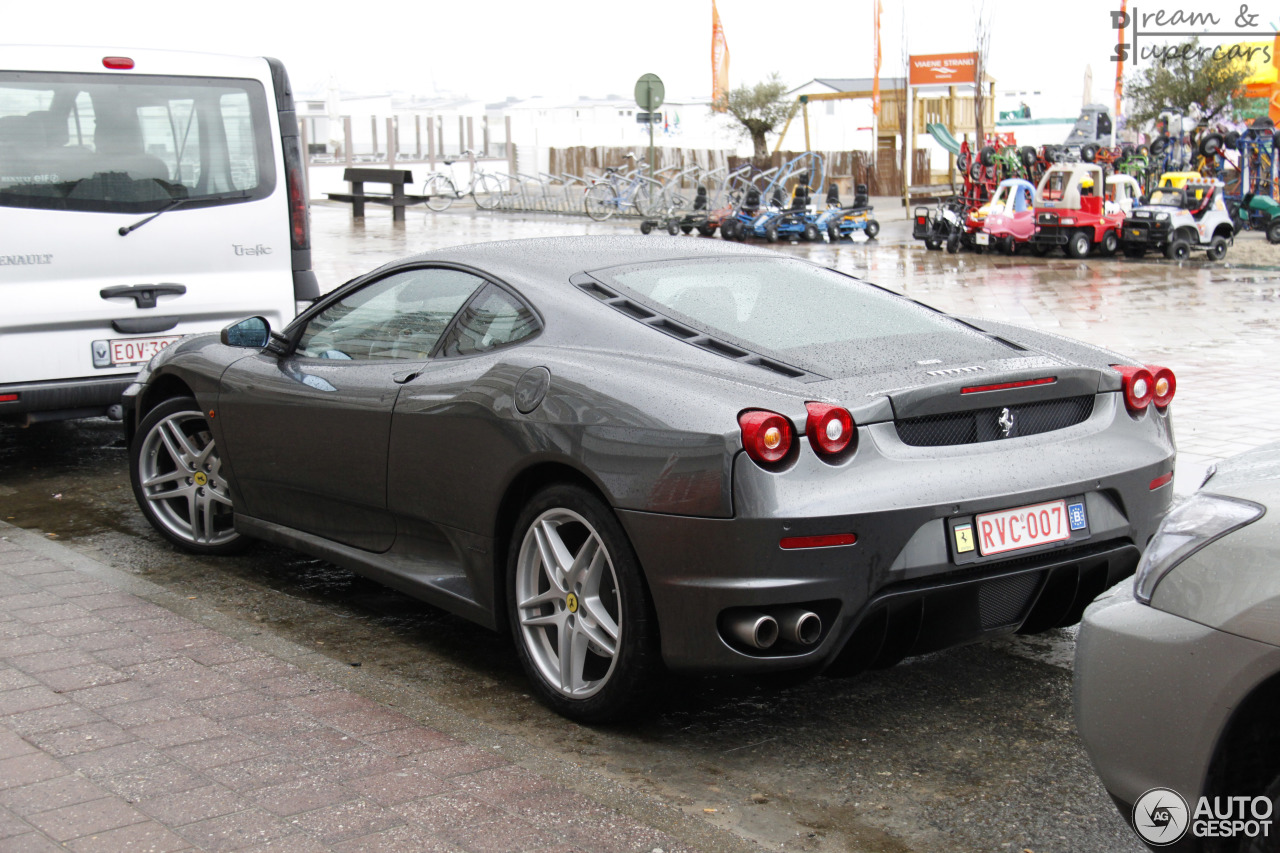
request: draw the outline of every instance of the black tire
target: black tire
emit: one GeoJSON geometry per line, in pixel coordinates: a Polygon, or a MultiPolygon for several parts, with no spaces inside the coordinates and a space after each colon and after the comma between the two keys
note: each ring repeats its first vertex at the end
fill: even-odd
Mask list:
{"type": "Polygon", "coordinates": [[[864,228],[864,233],[866,236],[867,240],[875,240],[880,230],[879,222],[873,219],[868,221],[864,228]]]}
{"type": "Polygon", "coordinates": [[[969,168],[969,175],[972,181],[981,181],[983,178],[983,165],[978,162],[973,162],[969,168]]]}
{"type": "Polygon", "coordinates": [[[693,226],[683,225],[678,228],[682,234],[687,235],[691,234],[693,230],[693,226]]]}
{"type": "Polygon", "coordinates": [[[1094,143],[1089,143],[1082,146],[1080,153],[1081,161],[1087,163],[1093,163],[1097,157],[1098,148],[1094,143]]]}
{"type": "Polygon", "coordinates": [[[145,517],[164,538],[185,551],[205,555],[223,555],[242,551],[249,541],[235,530],[233,508],[227,483],[221,473],[221,460],[204,413],[192,397],[176,397],[160,403],[142,419],[129,451],[130,479],[135,497],[145,517]]]}
{"type": "Polygon", "coordinates": [[[1118,247],[1119,242],[1115,231],[1107,231],[1103,236],[1102,240],[1099,245],[1099,253],[1104,257],[1110,257],[1114,255],[1118,247]]]}
{"type": "Polygon", "coordinates": [[[615,515],[597,495],[575,484],[555,484],[538,491],[522,509],[511,538],[506,571],[507,617],[518,655],[538,699],[562,715],[582,723],[601,723],[640,713],[654,692],[650,687],[661,669],[657,621],[636,553],[615,515]],[[538,539],[559,538],[555,551],[577,557],[584,548],[596,547],[604,557],[582,562],[584,566],[547,566],[538,539]],[[571,673],[561,671],[561,643],[584,643],[581,659],[574,659],[571,673]]]}
{"type": "Polygon", "coordinates": [[[1052,165],[1057,161],[1059,155],[1057,146],[1053,145],[1045,145],[1042,150],[1045,163],[1052,165]]]}
{"type": "Polygon", "coordinates": [[[1224,138],[1224,147],[1231,150],[1237,149],[1241,136],[1239,132],[1233,130],[1227,133],[1224,138]]]}
{"type": "Polygon", "coordinates": [[[827,224],[827,234],[829,242],[836,243],[841,239],[841,234],[838,222],[832,221],[827,224]]]}
{"type": "Polygon", "coordinates": [[[1152,157],[1160,157],[1169,145],[1169,136],[1160,136],[1153,140],[1149,146],[1149,150],[1152,157]]]}
{"type": "MultiPolygon", "coordinates": [[[[1252,837],[1247,837],[1240,842],[1237,853],[1276,853],[1276,837],[1260,834],[1252,837]]],[[[1262,792],[1261,797],[1270,801],[1272,816],[1280,814],[1280,775],[1276,775],[1262,792]]]]}
{"type": "Polygon", "coordinates": [[[764,230],[766,242],[775,243],[778,241],[779,237],[778,227],[775,223],[771,222],[766,225],[764,230]]]}
{"type": "Polygon", "coordinates": [[[1223,237],[1219,236],[1215,236],[1211,241],[1210,245],[1206,251],[1206,256],[1209,261],[1221,261],[1225,256],[1228,246],[1227,240],[1223,237]]]}
{"type": "Polygon", "coordinates": [[[1016,251],[1016,244],[1012,235],[1007,235],[999,239],[999,248],[1002,254],[1009,256],[1013,256],[1016,251]]]}
{"type": "Polygon", "coordinates": [[[817,242],[821,240],[821,234],[815,223],[806,223],[803,234],[803,239],[809,242],[817,242]]]}
{"type": "Polygon", "coordinates": [[[984,146],[979,153],[979,159],[982,165],[982,166],[989,167],[993,165],[995,161],[995,149],[991,146],[984,146]]]}
{"type": "Polygon", "coordinates": [[[1165,252],[1165,257],[1170,260],[1183,261],[1187,260],[1190,255],[1190,244],[1185,238],[1179,237],[1175,237],[1166,245],[1165,252]]]}
{"type": "Polygon", "coordinates": [[[651,221],[646,220],[641,222],[640,226],[640,230],[643,235],[647,235],[651,233],[653,229],[654,225],[651,221]]]}
{"type": "Polygon", "coordinates": [[[681,227],[676,220],[672,220],[667,223],[666,228],[667,233],[671,236],[678,236],[681,232],[681,227]]]}
{"type": "Polygon", "coordinates": [[[1273,221],[1268,226],[1266,232],[1266,236],[1269,243],[1274,244],[1280,244],[1280,221],[1273,221]]]}
{"type": "Polygon", "coordinates": [[[961,244],[961,236],[957,233],[951,235],[946,242],[946,250],[948,254],[955,254],[959,251],[961,244]]]}
{"type": "Polygon", "coordinates": [[[1035,148],[1031,146],[1023,146],[1020,150],[1020,156],[1023,165],[1028,168],[1035,166],[1038,159],[1035,148]]]}
{"type": "Polygon", "coordinates": [[[723,239],[733,241],[737,239],[737,234],[741,227],[741,222],[735,218],[728,218],[721,223],[720,228],[720,234],[723,239]]]}
{"type": "Polygon", "coordinates": [[[940,250],[942,247],[942,241],[936,238],[926,238],[924,242],[927,250],[934,251],[940,250]]]}
{"type": "Polygon", "coordinates": [[[1080,259],[1087,257],[1092,247],[1092,242],[1087,231],[1083,230],[1077,230],[1070,235],[1066,247],[1066,252],[1069,258],[1080,259]]]}
{"type": "Polygon", "coordinates": [[[717,226],[708,223],[708,224],[697,225],[697,230],[700,236],[705,237],[710,237],[714,235],[717,226]]]}
{"type": "Polygon", "coordinates": [[[1223,138],[1221,134],[1216,133],[1212,133],[1205,136],[1201,139],[1198,147],[1200,154],[1206,157],[1215,157],[1223,147],[1223,138]]]}

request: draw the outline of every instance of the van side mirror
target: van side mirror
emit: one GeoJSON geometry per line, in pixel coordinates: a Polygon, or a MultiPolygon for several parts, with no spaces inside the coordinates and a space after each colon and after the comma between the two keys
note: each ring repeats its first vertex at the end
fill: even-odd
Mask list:
{"type": "Polygon", "coordinates": [[[226,346],[261,349],[267,346],[271,338],[271,330],[268,322],[264,317],[255,316],[230,325],[223,329],[220,336],[221,343],[226,346]]]}

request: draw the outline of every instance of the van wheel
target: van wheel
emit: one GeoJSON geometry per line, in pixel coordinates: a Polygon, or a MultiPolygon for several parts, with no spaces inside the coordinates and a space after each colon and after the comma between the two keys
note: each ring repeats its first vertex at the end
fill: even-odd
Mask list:
{"type": "Polygon", "coordinates": [[[222,469],[221,458],[204,413],[194,398],[181,397],[168,400],[155,407],[143,419],[130,449],[130,478],[135,497],[145,517],[160,534],[183,550],[198,554],[217,555],[234,553],[247,545],[247,540],[235,530],[232,500],[222,469]]]}
{"type": "Polygon", "coordinates": [[[1165,251],[1166,258],[1170,260],[1183,261],[1188,260],[1190,253],[1190,243],[1184,238],[1180,237],[1176,237],[1167,244],[1165,251]]]}
{"type": "Polygon", "coordinates": [[[1092,242],[1087,232],[1083,230],[1079,230],[1072,234],[1067,244],[1066,249],[1067,255],[1072,258],[1079,259],[1085,258],[1089,253],[1092,246],[1092,242]]]}
{"type": "Polygon", "coordinates": [[[603,722],[641,711],[653,680],[659,669],[658,628],[638,560],[620,523],[606,504],[589,491],[572,484],[556,484],[543,489],[526,504],[516,524],[507,563],[508,619],[519,657],[539,699],[559,713],[583,723],[603,722]]]}
{"type": "Polygon", "coordinates": [[[1225,256],[1228,246],[1225,238],[1219,236],[1213,238],[1206,252],[1207,260],[1214,261],[1221,261],[1225,256]]]}

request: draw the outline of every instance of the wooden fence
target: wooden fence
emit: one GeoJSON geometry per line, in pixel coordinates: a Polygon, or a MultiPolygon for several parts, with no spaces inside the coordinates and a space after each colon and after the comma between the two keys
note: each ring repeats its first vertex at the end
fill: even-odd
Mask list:
{"type": "MultiPolygon", "coordinates": [[[[891,148],[882,149],[877,168],[873,168],[870,152],[856,151],[820,152],[826,164],[827,181],[838,183],[842,197],[851,197],[856,184],[867,184],[870,195],[899,196],[903,195],[903,181],[901,168],[891,148]]],[[[634,161],[647,163],[648,149],[644,146],[628,147],[579,146],[567,148],[550,148],[550,173],[583,176],[602,173],[606,167],[628,168],[634,161]],[[635,161],[628,159],[627,154],[634,155],[635,161]]],[[[750,158],[739,157],[723,150],[660,147],[655,149],[655,168],[661,170],[669,168],[684,169],[696,164],[705,169],[727,168],[731,170],[750,161],[762,169],[777,167],[796,156],[798,152],[775,152],[763,162],[750,158]]],[[[930,152],[926,149],[916,149],[914,171],[918,182],[928,183],[930,172],[930,152]]]]}

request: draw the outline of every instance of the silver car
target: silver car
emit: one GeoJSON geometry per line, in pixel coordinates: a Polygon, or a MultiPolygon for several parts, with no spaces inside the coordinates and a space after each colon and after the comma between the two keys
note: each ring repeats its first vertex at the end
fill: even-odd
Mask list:
{"type": "Polygon", "coordinates": [[[1075,705],[1078,728],[1104,785],[1137,833],[1153,847],[1178,850],[1251,851],[1277,850],[1280,837],[1280,630],[1280,521],[1267,508],[1280,504],[1280,444],[1273,444],[1221,463],[1196,493],[1166,516],[1143,556],[1134,580],[1115,586],[1086,610],[1076,652],[1075,705]]]}

